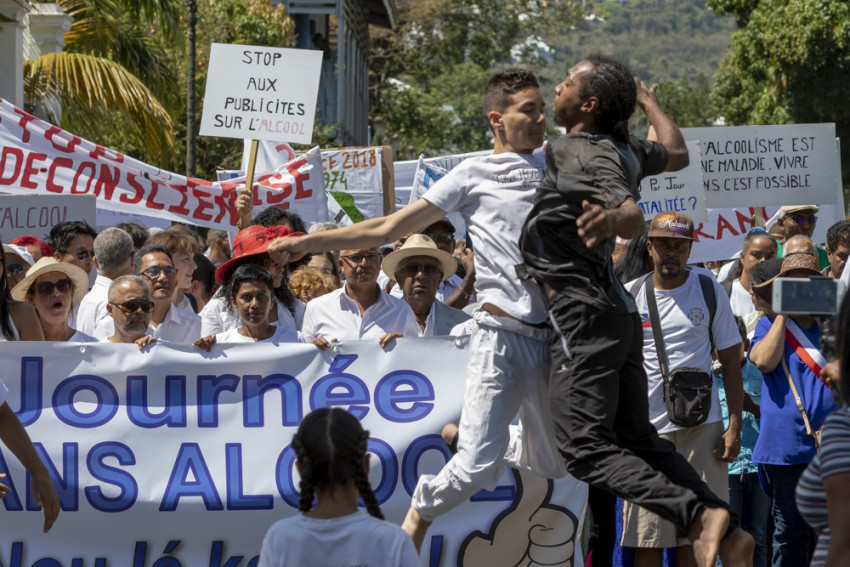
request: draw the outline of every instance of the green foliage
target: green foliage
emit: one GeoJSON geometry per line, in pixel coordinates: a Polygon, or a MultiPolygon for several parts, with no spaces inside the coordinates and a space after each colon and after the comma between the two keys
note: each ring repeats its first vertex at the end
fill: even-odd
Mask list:
{"type": "MultiPolygon", "coordinates": [[[[656,95],[664,111],[681,127],[701,127],[712,126],[717,119],[717,114],[711,99],[711,85],[709,79],[701,72],[694,80],[682,79],[677,82],[665,82],[659,84],[656,95]]],[[[635,130],[640,133],[644,133],[648,130],[649,124],[645,115],[637,110],[633,120],[635,130]]]]}
{"type": "Polygon", "coordinates": [[[513,61],[516,56],[526,65],[542,62],[534,47],[534,40],[568,26],[581,25],[583,14],[592,8],[576,2],[545,2],[541,0],[405,0],[398,3],[402,24],[397,32],[380,34],[372,40],[370,59],[370,104],[372,116],[381,114],[386,120],[388,137],[398,133],[403,147],[428,155],[479,150],[491,146],[489,129],[481,112],[481,93],[493,69],[518,64],[513,61]]]}
{"type": "MultiPolygon", "coordinates": [[[[729,52],[723,60],[716,77],[716,86],[712,96],[717,108],[729,124],[767,124],[835,122],[838,136],[846,140],[850,139],[850,105],[846,105],[846,93],[850,91],[850,4],[842,0],[750,0],[747,4],[747,24],[733,35],[729,52]]],[[[843,163],[850,163],[850,144],[844,143],[842,150],[843,163]]],[[[850,168],[846,168],[845,182],[850,181],[850,168]]]]}

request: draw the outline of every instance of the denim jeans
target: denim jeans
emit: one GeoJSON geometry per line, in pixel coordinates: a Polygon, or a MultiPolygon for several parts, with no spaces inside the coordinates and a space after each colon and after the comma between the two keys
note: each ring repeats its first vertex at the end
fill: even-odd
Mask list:
{"type": "Polygon", "coordinates": [[[729,502],[732,512],[738,516],[740,527],[755,539],[755,550],[753,560],[753,567],[767,567],[767,527],[771,504],[771,498],[765,494],[761,487],[757,472],[743,474],[729,474],[729,502]]]}
{"type": "Polygon", "coordinates": [[[809,550],[813,535],[811,529],[799,513],[795,501],[795,490],[800,477],[807,465],[803,464],[791,465],[766,465],[760,465],[773,492],[773,502],[772,511],[775,527],[773,539],[773,567],[796,567],[808,565],[810,560],[809,550]]]}

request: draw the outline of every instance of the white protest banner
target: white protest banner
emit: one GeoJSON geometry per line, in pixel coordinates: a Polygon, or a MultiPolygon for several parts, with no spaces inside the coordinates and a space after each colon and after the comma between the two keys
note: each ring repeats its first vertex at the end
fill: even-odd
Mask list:
{"type": "Polygon", "coordinates": [[[18,236],[29,235],[44,238],[55,224],[66,221],[84,221],[94,227],[96,222],[95,200],[92,196],[50,195],[39,196],[27,195],[0,195],[0,237],[4,243],[18,236]]]}
{"type": "Polygon", "coordinates": [[[383,216],[382,152],[380,147],[370,147],[366,148],[352,148],[322,151],[322,163],[326,191],[330,192],[352,220],[356,222],[365,219],[383,216]]]}
{"type": "Polygon", "coordinates": [[[705,191],[703,187],[699,155],[700,150],[698,142],[690,140],[687,144],[690,160],[688,167],[676,172],[666,172],[643,179],[639,187],[640,195],[639,205],[643,211],[646,220],[650,220],[659,213],[670,211],[677,211],[686,214],[695,222],[706,222],[708,218],[704,198],[705,191]]]}
{"type": "Polygon", "coordinates": [[[306,144],[311,143],[322,58],[322,51],[212,43],[200,130],[200,135],[282,141],[306,144]]]}
{"type": "MultiPolygon", "coordinates": [[[[214,183],[162,170],[83,139],[38,119],[0,98],[0,192],[29,195],[95,195],[97,208],[164,219],[226,230],[236,225],[238,217],[235,207],[238,183],[214,183]]],[[[270,206],[293,209],[309,222],[327,221],[327,213],[319,153],[317,149],[255,176],[254,191],[254,207],[258,212],[270,206]]]]}
{"type": "Polygon", "coordinates": [[[840,162],[836,147],[834,124],[805,124],[695,128],[683,128],[682,132],[686,140],[699,140],[706,206],[710,209],[717,208],[811,204],[835,204],[835,189],[840,183],[840,162]]]}
{"type": "MultiPolygon", "coordinates": [[[[400,339],[385,351],[374,341],[343,342],[334,350],[320,351],[311,345],[217,345],[210,354],[193,347],[157,343],[141,352],[135,345],[48,343],[0,343],[9,406],[17,413],[54,478],[63,509],[50,534],[42,534],[42,516],[27,496],[27,478],[21,466],[5,447],[0,447],[0,471],[11,490],[0,503],[4,534],[0,546],[0,564],[9,566],[254,567],[264,533],[275,520],[296,514],[298,478],[290,442],[300,420],[314,408],[335,405],[348,409],[370,431],[371,483],[387,520],[400,525],[419,474],[436,472],[451,456],[439,433],[445,423],[458,420],[464,388],[467,338],[400,339]]],[[[423,545],[422,565],[529,564],[530,541],[543,534],[548,551],[559,551],[561,566],[583,565],[579,534],[583,521],[587,487],[570,477],[554,481],[506,470],[495,490],[479,494],[434,522],[423,545]]]]}

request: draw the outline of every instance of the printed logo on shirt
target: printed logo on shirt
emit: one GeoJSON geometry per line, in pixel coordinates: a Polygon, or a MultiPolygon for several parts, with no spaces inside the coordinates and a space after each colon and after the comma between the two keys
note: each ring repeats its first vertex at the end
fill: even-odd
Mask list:
{"type": "Polygon", "coordinates": [[[640,316],[641,320],[641,324],[643,328],[651,328],[651,321],[648,313],[641,313],[640,316]]]}
{"type": "Polygon", "coordinates": [[[688,314],[689,319],[694,326],[698,325],[705,320],[705,313],[703,309],[695,308],[690,310],[688,314]]]}

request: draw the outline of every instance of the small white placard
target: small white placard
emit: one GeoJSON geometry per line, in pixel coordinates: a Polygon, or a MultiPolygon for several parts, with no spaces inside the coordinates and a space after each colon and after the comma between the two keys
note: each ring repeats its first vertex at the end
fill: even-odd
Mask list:
{"type": "Polygon", "coordinates": [[[30,235],[45,240],[52,227],[60,222],[71,221],[86,221],[92,228],[96,226],[95,196],[91,195],[18,195],[1,194],[0,199],[0,236],[5,243],[18,236],[30,235]]]}
{"type": "Polygon", "coordinates": [[[311,144],[322,58],[322,51],[213,43],[211,47],[209,67],[200,131],[200,135],[280,141],[305,144],[311,144]]]}
{"type": "Polygon", "coordinates": [[[690,164],[680,171],[663,173],[643,179],[639,187],[640,197],[639,205],[643,211],[646,220],[650,220],[660,213],[672,211],[682,212],[690,217],[695,223],[706,222],[708,218],[704,197],[703,183],[700,167],[700,150],[698,141],[688,141],[687,146],[690,164]]]}

